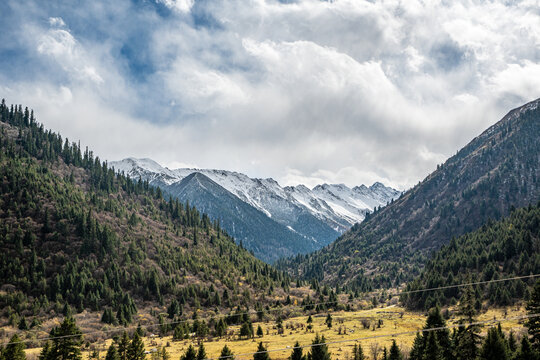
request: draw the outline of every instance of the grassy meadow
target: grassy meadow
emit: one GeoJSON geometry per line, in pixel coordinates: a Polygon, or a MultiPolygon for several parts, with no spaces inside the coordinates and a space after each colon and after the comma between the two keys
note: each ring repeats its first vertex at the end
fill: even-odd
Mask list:
{"type": "MultiPolygon", "coordinates": [[[[208,358],[217,358],[220,354],[222,348],[226,344],[239,359],[253,359],[251,353],[255,352],[259,341],[263,342],[270,351],[276,349],[287,349],[270,353],[271,359],[276,360],[288,358],[296,341],[303,345],[310,345],[317,332],[329,342],[346,341],[341,343],[328,345],[333,360],[349,360],[356,339],[363,338],[371,338],[358,341],[365,353],[370,359],[376,348],[382,355],[382,347],[389,347],[394,338],[402,350],[407,352],[412,345],[415,334],[413,333],[390,336],[392,334],[406,332],[413,332],[422,328],[426,319],[425,313],[407,311],[399,306],[388,306],[350,312],[341,311],[332,313],[333,323],[331,329],[325,324],[326,313],[312,315],[313,321],[313,329],[308,331],[306,327],[307,316],[293,317],[283,321],[284,333],[279,335],[275,321],[259,322],[253,322],[254,331],[260,324],[265,335],[251,339],[239,339],[239,326],[229,326],[227,335],[222,338],[208,338],[203,341],[208,358]],[[366,322],[370,323],[369,329],[365,328],[366,322]]],[[[198,339],[191,339],[180,341],[173,341],[171,336],[160,337],[147,331],[144,341],[146,350],[151,351],[165,346],[172,360],[178,360],[190,344],[198,347],[198,339]]],[[[522,307],[514,307],[503,309],[491,309],[478,316],[478,321],[499,320],[524,315],[526,310],[522,307]]],[[[97,349],[100,353],[100,358],[104,358],[110,340],[95,343],[86,348],[82,358],[87,359],[92,349],[97,349]]],[[[524,330],[522,321],[512,320],[501,322],[504,331],[512,330],[517,334],[521,334],[524,330]]],[[[27,354],[29,359],[37,358],[40,349],[27,349],[27,354]]],[[[450,325],[455,324],[457,320],[453,315],[446,324],[450,325]]],[[[484,326],[483,332],[487,331],[488,326],[484,326]]],[[[147,359],[152,359],[152,355],[148,354],[147,359]]],[[[304,348],[304,353],[310,350],[304,348]]]]}

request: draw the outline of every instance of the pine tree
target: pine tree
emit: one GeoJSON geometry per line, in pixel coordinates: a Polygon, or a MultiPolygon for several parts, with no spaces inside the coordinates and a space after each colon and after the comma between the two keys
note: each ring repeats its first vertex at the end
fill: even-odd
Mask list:
{"type": "Polygon", "coordinates": [[[524,335],[521,342],[521,346],[514,359],[515,360],[536,360],[540,359],[540,357],[538,353],[533,349],[527,337],[525,336],[524,335]]]}
{"type": "Polygon", "coordinates": [[[180,313],[180,306],[177,300],[175,299],[173,299],[168,309],[168,316],[171,320],[172,319],[177,315],[180,313]]]}
{"type": "Polygon", "coordinates": [[[328,352],[328,348],[326,344],[324,344],[325,340],[324,336],[320,338],[318,334],[316,334],[316,336],[312,343],[313,346],[312,346],[310,354],[310,360],[330,360],[330,353],[328,352]]]}
{"type": "Polygon", "coordinates": [[[307,330],[311,330],[313,327],[312,322],[313,324],[313,320],[311,316],[310,314],[307,320],[307,330]]]}
{"type": "Polygon", "coordinates": [[[25,346],[17,334],[14,334],[11,338],[3,353],[5,359],[16,360],[26,360],[26,355],[24,351],[25,346]]]}
{"type": "Polygon", "coordinates": [[[222,350],[219,359],[223,360],[227,360],[231,359],[232,360],[234,356],[233,355],[232,351],[229,349],[227,345],[225,345],[222,350]]]}
{"type": "Polygon", "coordinates": [[[422,359],[425,360],[441,360],[443,359],[442,350],[437,340],[437,335],[433,332],[429,332],[426,337],[426,341],[424,353],[422,359]]]}
{"type": "Polygon", "coordinates": [[[330,328],[332,327],[332,318],[330,313],[329,313],[326,318],[325,322],[329,329],[330,328]]]}
{"type": "Polygon", "coordinates": [[[196,360],[197,358],[197,354],[193,346],[191,345],[190,345],[187,350],[185,354],[181,356],[180,360],[196,360]]]}
{"type": "Polygon", "coordinates": [[[355,344],[353,350],[353,360],[366,360],[366,358],[364,354],[363,353],[363,349],[361,345],[362,344],[355,344]]]}
{"type": "Polygon", "coordinates": [[[135,331],[130,344],[127,351],[127,360],[144,360],[145,358],[145,351],[144,344],[139,333],[140,332],[135,331]]]}
{"type": "MultiPolygon", "coordinates": [[[[528,327],[528,331],[532,347],[538,352],[540,352],[540,319],[539,315],[534,317],[530,317],[525,325],[528,327]]],[[[529,315],[534,315],[540,313],[540,280],[538,280],[535,285],[533,291],[530,296],[530,300],[528,301],[526,309],[527,309],[529,315]]]]}
{"type": "Polygon", "coordinates": [[[488,330],[487,335],[480,351],[479,358],[481,360],[508,360],[509,358],[507,350],[507,346],[504,339],[502,338],[498,329],[493,327],[488,330]]]}
{"type": "MultiPolygon", "coordinates": [[[[449,330],[445,328],[446,326],[446,322],[440,311],[440,310],[437,306],[429,312],[424,329],[443,328],[440,330],[435,331],[437,342],[441,349],[442,357],[447,360],[451,360],[453,359],[451,342],[449,330]]],[[[426,347],[427,337],[428,336],[424,336],[424,348],[426,347]]]]}
{"type": "MultiPolygon", "coordinates": [[[[457,360],[464,360],[475,359],[478,355],[478,346],[480,342],[479,327],[478,325],[464,325],[457,333],[456,338],[457,342],[455,346],[455,354],[457,360]]],[[[475,303],[475,297],[473,289],[470,286],[465,289],[459,305],[459,314],[461,315],[460,324],[473,323],[475,322],[476,309],[474,305],[475,303]]]]}
{"type": "Polygon", "coordinates": [[[80,347],[82,343],[82,334],[76,325],[75,320],[68,316],[59,327],[56,327],[51,330],[50,335],[54,338],[50,354],[52,359],[59,360],[78,360],[82,358],[80,347]]]}
{"type": "Polygon", "coordinates": [[[417,332],[413,344],[412,348],[409,355],[409,360],[423,360],[424,348],[424,340],[422,336],[419,332],[417,332]]]}
{"type": "Polygon", "coordinates": [[[184,338],[184,334],[183,327],[181,324],[178,324],[175,328],[173,332],[173,341],[178,341],[183,339],[184,338]]]}
{"type": "Polygon", "coordinates": [[[262,342],[260,342],[258,346],[257,351],[254,355],[254,360],[270,360],[270,357],[267,351],[262,342]]]}
{"type": "Polygon", "coordinates": [[[120,357],[118,353],[117,347],[113,344],[111,344],[108,349],[105,359],[106,360],[120,360],[120,357]]]}
{"type": "Polygon", "coordinates": [[[398,346],[397,345],[395,340],[392,340],[392,345],[391,345],[388,359],[391,360],[402,360],[403,358],[403,356],[398,346]]]}
{"type": "Polygon", "coordinates": [[[294,346],[291,355],[289,356],[289,360],[304,360],[303,351],[298,341],[297,341],[294,346]]]}
{"type": "Polygon", "coordinates": [[[38,355],[38,360],[50,360],[51,358],[51,344],[48,340],[44,345],[41,351],[39,357],[38,355]]]}
{"type": "Polygon", "coordinates": [[[120,360],[127,360],[128,358],[128,351],[130,344],[130,340],[128,335],[126,331],[124,331],[121,338],[118,341],[118,352],[120,360]]]}
{"type": "Polygon", "coordinates": [[[20,330],[22,330],[24,331],[29,329],[26,319],[24,316],[22,316],[18,326],[20,330]]]}
{"type": "Polygon", "coordinates": [[[206,358],[206,352],[203,343],[201,342],[199,346],[199,348],[197,354],[197,360],[205,360],[206,358]]]}
{"type": "Polygon", "coordinates": [[[257,336],[259,337],[263,337],[264,334],[263,331],[262,327],[259,325],[258,324],[257,332],[257,336]]]}
{"type": "Polygon", "coordinates": [[[511,353],[512,354],[516,352],[517,350],[517,341],[515,337],[514,332],[511,330],[510,329],[508,340],[508,347],[511,353]]]}
{"type": "Polygon", "coordinates": [[[164,346],[161,350],[161,359],[164,360],[170,360],[171,358],[171,357],[167,351],[165,347],[164,346]]]}

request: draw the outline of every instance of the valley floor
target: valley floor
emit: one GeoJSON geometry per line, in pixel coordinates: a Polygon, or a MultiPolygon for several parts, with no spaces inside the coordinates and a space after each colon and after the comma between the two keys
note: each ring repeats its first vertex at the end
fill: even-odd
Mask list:
{"type": "MultiPolygon", "coordinates": [[[[238,339],[239,326],[231,326],[228,330],[229,335],[220,339],[216,338],[203,341],[209,359],[218,358],[222,348],[226,345],[231,349],[236,359],[253,359],[252,353],[256,351],[258,342],[262,341],[269,350],[286,349],[270,353],[270,358],[276,360],[288,358],[296,341],[302,346],[311,344],[317,332],[325,338],[327,342],[346,341],[338,344],[329,344],[332,360],[346,360],[350,359],[355,340],[361,338],[369,338],[357,342],[361,345],[366,356],[371,355],[376,346],[382,354],[382,347],[389,348],[393,338],[406,354],[411,347],[415,336],[415,331],[423,328],[426,320],[426,314],[417,312],[411,312],[394,305],[374,309],[349,312],[342,311],[332,313],[333,325],[330,329],[325,323],[327,313],[313,315],[313,328],[310,332],[306,330],[307,316],[294,317],[283,321],[284,333],[278,334],[276,323],[272,321],[253,324],[255,331],[260,324],[265,335],[251,339],[238,339]],[[382,320],[381,327],[365,329],[361,320],[369,320],[371,324],[377,324],[382,320]],[[404,332],[411,333],[395,336],[390,335],[404,332]]],[[[511,330],[519,337],[525,332],[522,320],[504,320],[508,318],[518,317],[525,314],[525,309],[521,305],[504,309],[491,309],[478,316],[478,321],[499,320],[505,333],[511,330]]],[[[162,337],[153,335],[148,331],[144,339],[146,351],[150,351],[164,346],[174,360],[179,359],[185,352],[190,344],[196,347],[198,343],[196,339],[173,341],[171,336],[162,337]]],[[[100,359],[104,357],[111,340],[94,344],[84,351],[83,358],[87,360],[90,350],[97,349],[100,353],[100,359]]],[[[37,359],[40,349],[27,349],[28,360],[37,359]]],[[[448,327],[456,324],[457,319],[452,316],[447,322],[448,327]]],[[[485,325],[482,332],[486,333],[489,326],[485,325]]],[[[306,347],[304,353],[310,350],[306,347]]]]}

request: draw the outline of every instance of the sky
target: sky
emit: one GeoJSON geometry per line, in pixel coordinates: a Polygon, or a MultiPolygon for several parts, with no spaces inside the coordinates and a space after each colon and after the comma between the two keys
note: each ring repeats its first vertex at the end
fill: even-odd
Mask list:
{"type": "Polygon", "coordinates": [[[187,167],[227,169],[242,172],[252,177],[274,177],[282,186],[302,183],[311,187],[320,183],[371,184],[376,181],[404,190],[418,182],[511,109],[540,97],[540,0],[469,1],[257,0],[136,0],[52,1],[4,0],[0,2],[0,98],[35,109],[37,120],[71,140],[89,146],[101,159],[118,160],[127,157],[150,158],[170,168],[187,167]]]}

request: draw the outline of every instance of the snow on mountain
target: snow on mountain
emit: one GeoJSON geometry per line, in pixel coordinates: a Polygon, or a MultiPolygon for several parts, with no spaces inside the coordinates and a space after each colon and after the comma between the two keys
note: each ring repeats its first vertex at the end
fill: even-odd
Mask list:
{"type": "MultiPolygon", "coordinates": [[[[363,220],[367,212],[371,212],[376,206],[383,206],[400,195],[400,192],[377,182],[369,187],[362,185],[351,189],[343,184],[323,184],[310,189],[303,185],[282,187],[273,179],[263,179],[251,178],[244,174],[231,171],[207,169],[193,169],[185,168],[172,170],[162,166],[150,159],[138,159],[128,158],[123,160],[110,163],[119,171],[123,171],[132,178],[140,177],[154,185],[171,185],[196,172],[203,174],[248,204],[261,211],[269,217],[299,233],[306,234],[306,221],[314,221],[308,217],[313,217],[321,221],[338,233],[342,233],[354,224],[363,220]]],[[[317,241],[316,233],[307,235],[317,241]]]]}

